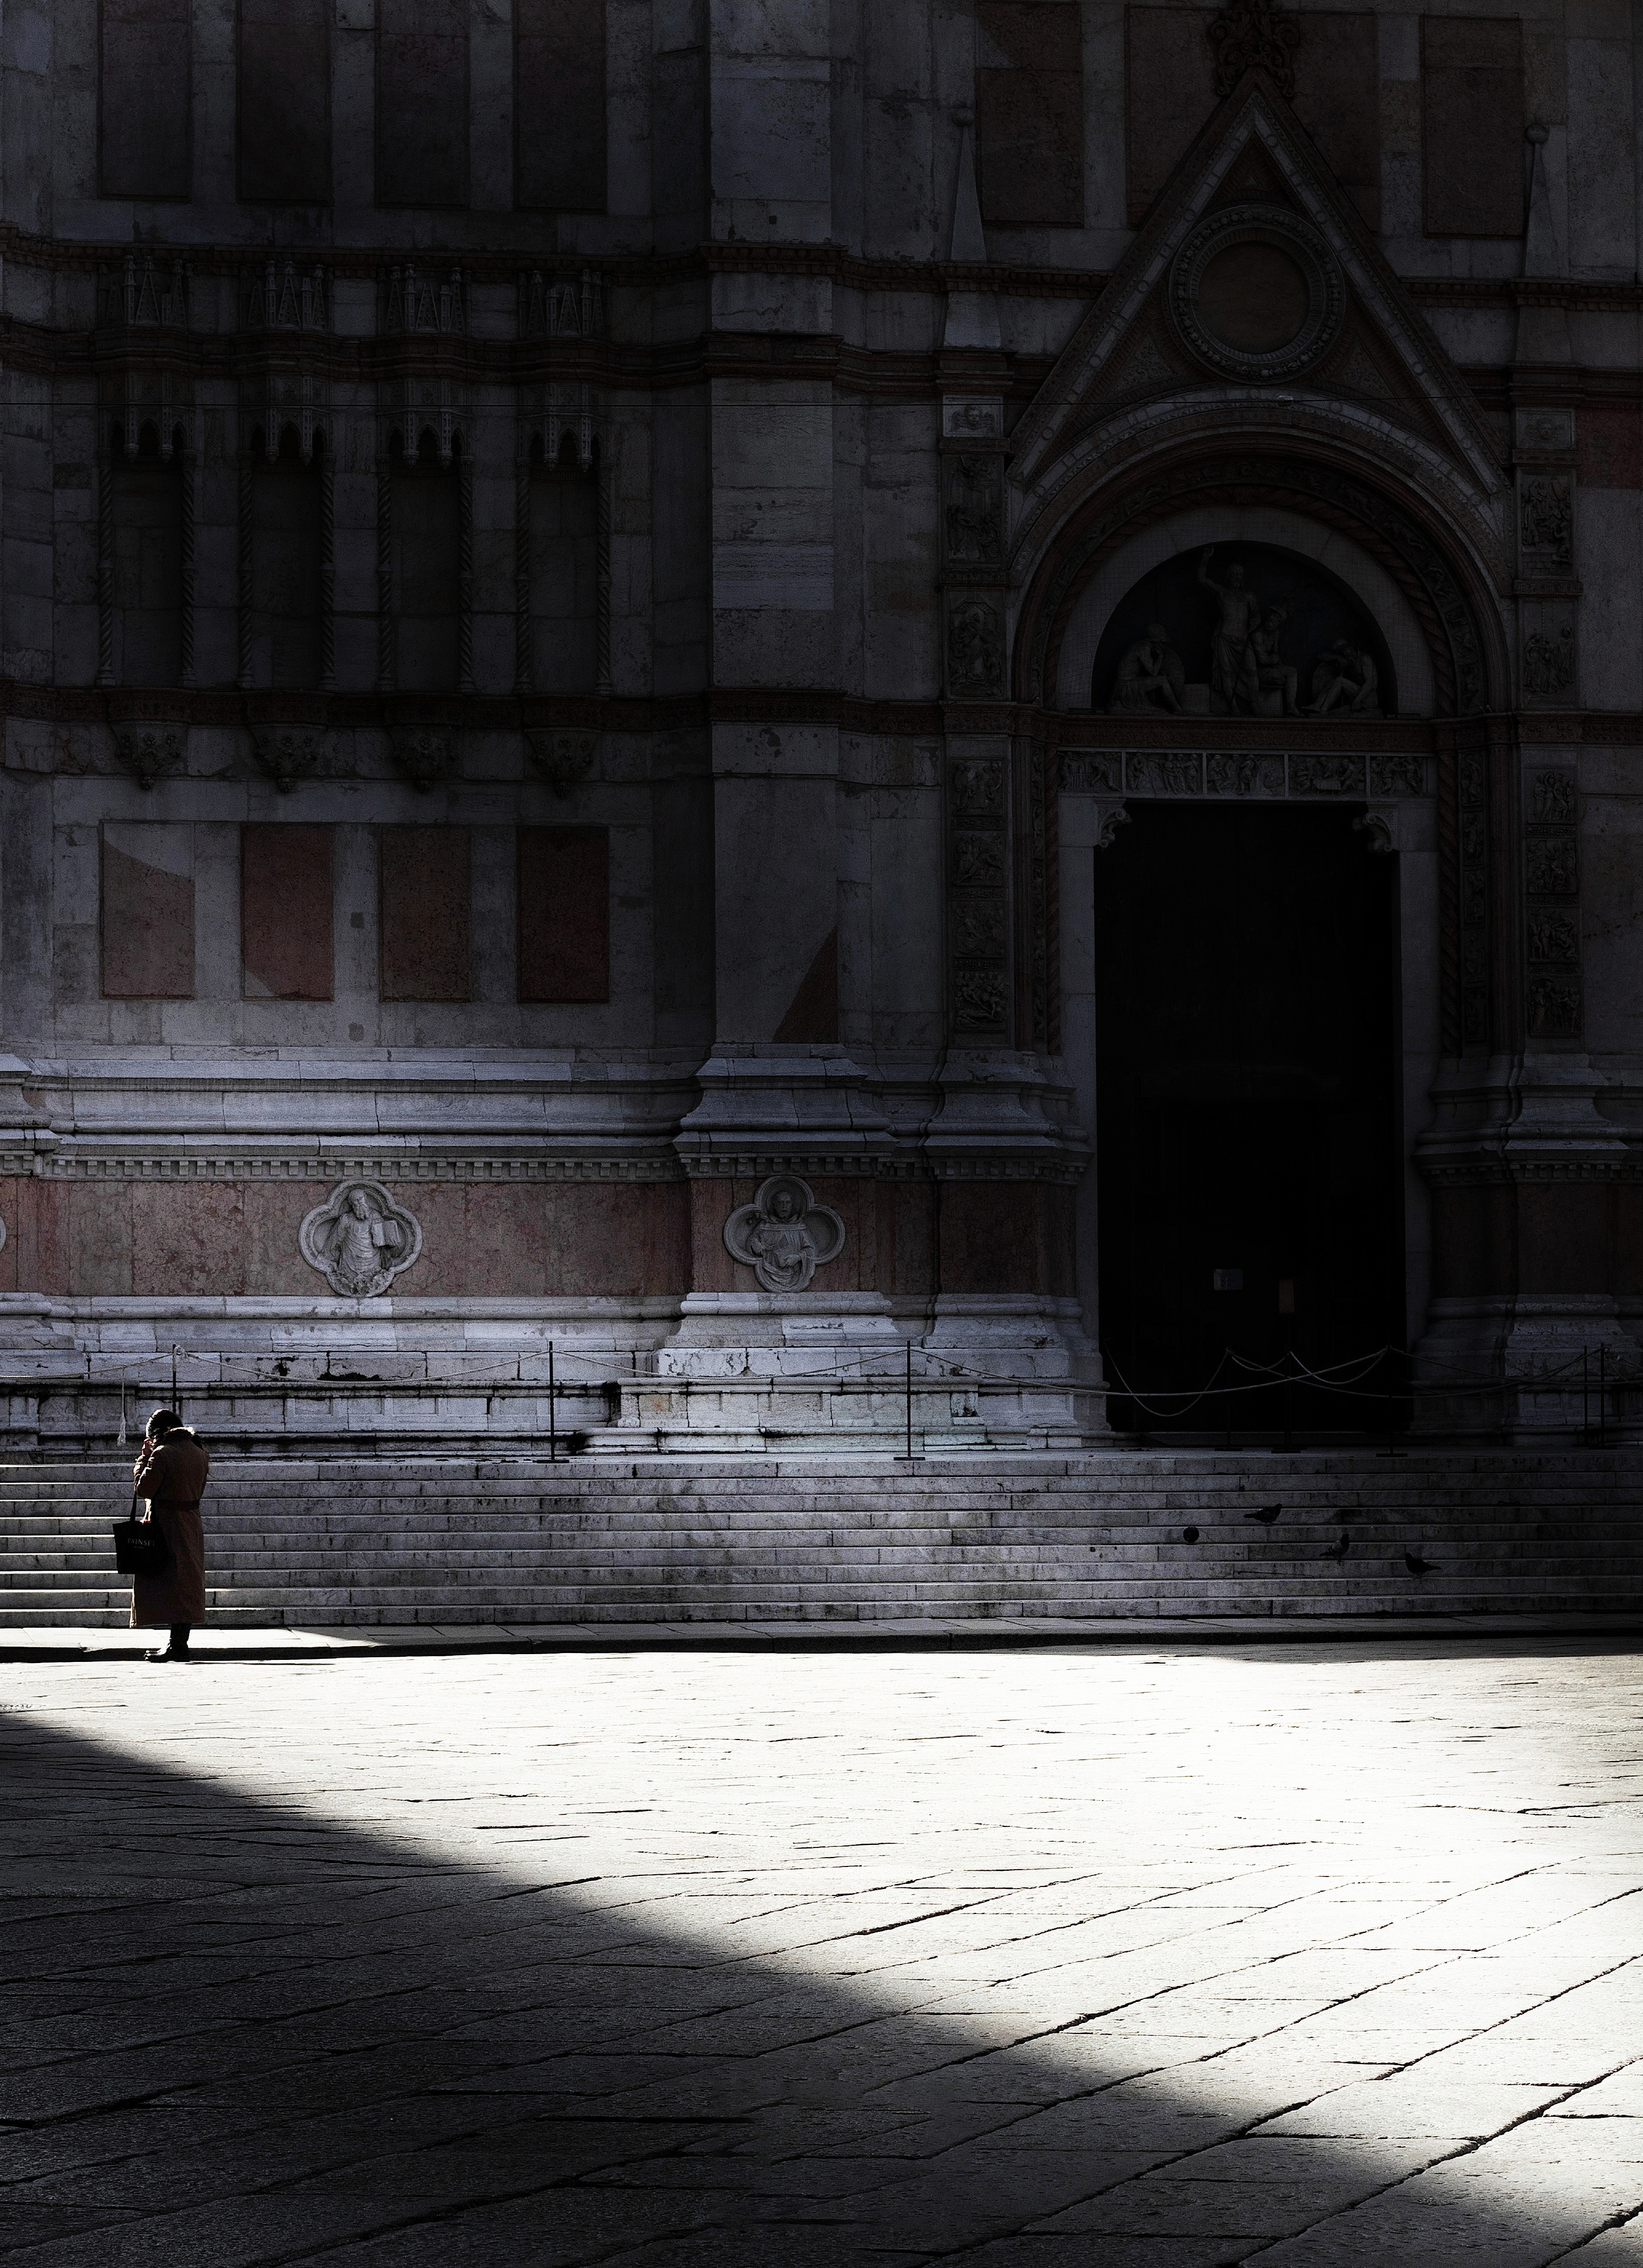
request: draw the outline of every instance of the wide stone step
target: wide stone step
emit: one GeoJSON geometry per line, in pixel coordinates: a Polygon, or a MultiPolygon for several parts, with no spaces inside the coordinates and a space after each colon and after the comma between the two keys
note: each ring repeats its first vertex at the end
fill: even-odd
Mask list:
{"type": "MultiPolygon", "coordinates": [[[[1643,1453],[1417,1452],[1382,1461],[1368,1450],[1285,1455],[1125,1451],[1074,1457],[932,1457],[918,1467],[771,1457],[596,1462],[571,1468],[490,1460],[219,1460],[205,1518],[213,1619],[230,1623],[858,1622],[910,1617],[1241,1616],[1637,1610],[1643,1599],[1643,1453]],[[1402,1564],[1411,1545],[1437,1564],[1421,1579],[1402,1564]],[[1345,1563],[1324,1558],[1344,1528],[1352,1539],[1345,1563]],[[1270,1528],[1245,1516],[1267,1503],[1281,1508],[1270,1528]]],[[[110,1527],[129,1505],[128,1465],[93,1459],[61,1468],[23,1465],[0,1469],[0,1627],[128,1619],[130,1591],[114,1571],[110,1527]]]]}

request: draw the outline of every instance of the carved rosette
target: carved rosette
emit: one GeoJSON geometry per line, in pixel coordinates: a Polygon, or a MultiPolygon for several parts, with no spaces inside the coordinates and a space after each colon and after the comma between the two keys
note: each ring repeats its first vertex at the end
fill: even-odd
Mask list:
{"type": "Polygon", "coordinates": [[[325,1277],[333,1293],[341,1298],[366,1299],[383,1295],[398,1275],[413,1265],[420,1254],[423,1238],[419,1222],[393,1198],[382,1182],[352,1179],[338,1184],[324,1204],[309,1212],[301,1224],[298,1239],[304,1261],[325,1277]]]}
{"type": "Polygon", "coordinates": [[[727,1249],[737,1262],[752,1269],[763,1290],[775,1294],[808,1289],[817,1269],[837,1258],[846,1239],[844,1219],[833,1208],[818,1204],[808,1183],[797,1175],[777,1174],[762,1182],[753,1203],[735,1209],[726,1221],[722,1235],[727,1249]]]}
{"type": "Polygon", "coordinates": [[[117,756],[122,768],[136,777],[141,789],[151,790],[158,780],[182,771],[188,749],[188,726],[183,721],[118,723],[113,728],[117,756]]]}
{"type": "Polygon", "coordinates": [[[298,781],[313,777],[320,770],[328,751],[327,734],[302,725],[253,725],[250,729],[254,758],[261,770],[273,781],[281,793],[290,792],[298,781]]]}
{"type": "Polygon", "coordinates": [[[593,774],[598,751],[598,735],[592,731],[526,728],[525,747],[532,767],[560,799],[593,774]]]}
{"type": "Polygon", "coordinates": [[[453,768],[453,743],[451,733],[424,725],[403,725],[389,728],[389,747],[395,766],[418,791],[424,791],[449,776],[453,768]]]}

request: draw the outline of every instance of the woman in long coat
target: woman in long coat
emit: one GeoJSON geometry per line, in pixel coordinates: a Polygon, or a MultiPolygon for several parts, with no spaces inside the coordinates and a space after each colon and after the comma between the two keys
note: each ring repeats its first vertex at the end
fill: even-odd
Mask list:
{"type": "Polygon", "coordinates": [[[158,1575],[133,1577],[132,1628],[166,1628],[169,1634],[168,1646],[146,1657],[151,1661],[188,1660],[190,1627],[203,1622],[206,1613],[203,1528],[199,1508],[210,1470],[209,1453],[173,1411],[160,1409],[151,1417],[133,1474],[135,1491],[149,1504],[147,1517],[160,1529],[169,1552],[166,1566],[158,1575]]]}

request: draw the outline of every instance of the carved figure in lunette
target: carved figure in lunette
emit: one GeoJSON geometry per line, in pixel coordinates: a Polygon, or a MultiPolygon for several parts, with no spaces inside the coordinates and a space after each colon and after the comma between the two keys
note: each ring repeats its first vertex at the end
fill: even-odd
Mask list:
{"type": "Polygon", "coordinates": [[[1283,661],[1278,643],[1284,622],[1288,619],[1288,608],[1276,605],[1266,611],[1258,628],[1251,635],[1249,644],[1249,657],[1253,668],[1257,704],[1268,711],[1274,697],[1281,703],[1282,714],[1298,714],[1296,696],[1299,674],[1297,669],[1283,661]]]}
{"type": "Polygon", "coordinates": [[[1241,703],[1248,709],[1257,683],[1249,643],[1261,622],[1262,608],[1258,596],[1247,588],[1243,566],[1235,563],[1227,570],[1225,581],[1217,581],[1207,572],[1214,550],[1211,547],[1201,554],[1197,572],[1197,582],[1214,595],[1219,610],[1218,624],[1212,637],[1211,693],[1221,703],[1223,713],[1235,713],[1241,703]]]}
{"type": "Polygon", "coordinates": [[[1145,638],[1127,648],[1120,661],[1114,684],[1109,712],[1118,714],[1158,711],[1178,714],[1182,707],[1182,691],[1185,682],[1185,666],[1169,641],[1163,624],[1150,624],[1145,638]]]}
{"type": "Polygon", "coordinates": [[[1372,657],[1344,637],[1337,639],[1315,666],[1312,674],[1310,713],[1322,716],[1337,710],[1354,714],[1378,714],[1378,672],[1372,657]]]}

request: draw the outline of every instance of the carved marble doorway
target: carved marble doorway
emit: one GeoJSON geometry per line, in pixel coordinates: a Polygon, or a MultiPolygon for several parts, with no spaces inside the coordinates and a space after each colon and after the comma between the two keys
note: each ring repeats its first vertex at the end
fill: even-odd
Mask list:
{"type": "MultiPolygon", "coordinates": [[[[1257,1377],[1236,1364],[1276,1364],[1289,1348],[1313,1371],[1405,1343],[1399,1068],[1398,861],[1369,852],[1355,810],[1287,805],[1230,809],[1165,801],[1131,804],[1131,822],[1095,862],[1094,954],[1101,1325],[1110,1385],[1126,1381],[1153,1411],[1115,1393],[1109,1412],[1115,1427],[1169,1432],[1372,1431],[1384,1423],[1383,1406],[1310,1388],[1213,1393],[1190,1410],[1174,1395],[1212,1381],[1249,1388],[1257,1377]]],[[[1401,1382],[1401,1370],[1386,1361],[1363,1384],[1380,1388],[1401,1382]]]]}

